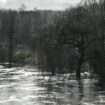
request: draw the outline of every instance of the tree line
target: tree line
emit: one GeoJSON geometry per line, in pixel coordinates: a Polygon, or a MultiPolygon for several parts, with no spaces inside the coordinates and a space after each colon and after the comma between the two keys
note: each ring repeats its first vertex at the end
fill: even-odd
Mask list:
{"type": "Polygon", "coordinates": [[[27,61],[28,59],[31,63],[32,56],[31,58],[34,48],[35,50],[36,45],[33,44],[37,43],[35,41],[40,35],[41,32],[42,34],[42,29],[50,24],[52,24],[54,20],[54,17],[58,15],[56,14],[60,12],[58,11],[54,12],[50,10],[43,10],[27,11],[23,9],[22,9],[19,11],[11,10],[7,10],[1,9],[0,12],[0,56],[0,63],[2,64],[6,62],[9,62],[10,64],[14,62],[18,62],[22,63],[25,62],[29,62],[27,61]]]}
{"type": "Polygon", "coordinates": [[[45,70],[52,73],[53,76],[57,73],[65,73],[76,72],[76,77],[80,78],[81,76],[81,72],[89,70],[98,74],[104,77],[105,73],[104,69],[105,65],[105,0],[83,0],[85,1],[75,7],[69,8],[63,11],[40,10],[30,11],[20,10],[22,11],[0,10],[0,56],[0,63],[9,62],[10,64],[15,63],[33,63],[34,65],[38,65],[38,66],[41,70],[45,70]]]}
{"type": "Polygon", "coordinates": [[[55,22],[51,25],[46,28],[43,32],[39,39],[41,42],[40,44],[42,53],[43,51],[42,58],[40,55],[39,60],[41,60],[43,66],[47,67],[48,70],[52,71],[52,75],[53,75],[57,72],[63,73],[76,72],[76,77],[79,78],[81,77],[81,72],[87,71],[89,70],[96,73],[102,77],[104,77],[105,75],[105,70],[104,72],[105,64],[105,0],[98,0],[100,1],[94,0],[86,0],[76,7],[66,9],[61,15],[57,17],[55,22]]]}

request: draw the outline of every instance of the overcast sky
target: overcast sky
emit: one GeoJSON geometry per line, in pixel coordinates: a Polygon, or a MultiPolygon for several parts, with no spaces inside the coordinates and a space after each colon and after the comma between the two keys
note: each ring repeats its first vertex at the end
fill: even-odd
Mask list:
{"type": "Polygon", "coordinates": [[[36,7],[36,8],[41,9],[63,9],[69,6],[70,5],[75,5],[81,0],[0,0],[0,8],[5,8],[10,9],[8,8],[17,9],[22,5],[20,4],[25,4],[27,7],[27,9],[32,9],[36,7]]]}

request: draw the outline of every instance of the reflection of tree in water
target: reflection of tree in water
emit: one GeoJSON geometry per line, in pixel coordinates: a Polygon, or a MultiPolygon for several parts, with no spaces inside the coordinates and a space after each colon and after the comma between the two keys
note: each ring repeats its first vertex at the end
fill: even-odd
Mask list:
{"type": "Polygon", "coordinates": [[[81,101],[82,101],[82,100],[84,96],[83,83],[84,82],[80,79],[77,80],[78,84],[77,82],[78,86],[78,91],[79,95],[78,100],[81,101]]]}
{"type": "Polygon", "coordinates": [[[96,91],[105,91],[105,79],[101,78],[100,79],[99,77],[98,82],[95,83],[95,87],[96,91]]]}
{"type": "MultiPolygon", "coordinates": [[[[76,105],[81,105],[81,102],[84,96],[83,83],[83,81],[81,79],[77,80],[76,84],[74,80],[73,84],[72,81],[69,85],[68,83],[66,84],[67,83],[64,84],[62,80],[62,82],[60,81],[62,83],[53,83],[50,78],[46,86],[47,90],[48,91],[46,91],[48,95],[47,95],[46,99],[49,99],[54,101],[54,103],[55,101],[57,105],[62,105],[66,103],[67,104],[73,103],[71,104],[76,105]],[[53,98],[48,98],[51,96],[53,98]],[[75,98],[75,102],[74,100],[75,98]]],[[[60,82],[58,81],[53,81],[56,82],[60,82]]]]}
{"type": "Polygon", "coordinates": [[[51,79],[51,76],[47,82],[46,86],[47,90],[48,93],[52,92],[54,88],[53,83],[51,79]]]}
{"type": "MultiPolygon", "coordinates": [[[[70,80],[66,80],[65,78],[61,79],[58,78],[60,77],[52,76],[54,77],[49,77],[49,79],[43,78],[43,82],[40,85],[40,86],[45,88],[44,92],[45,93],[41,94],[45,96],[42,98],[41,97],[41,101],[43,100],[45,102],[44,105],[54,105],[52,104],[59,105],[63,105],[67,104],[70,105],[68,104],[75,105],[81,105],[86,102],[87,103],[92,103],[96,100],[99,101],[100,99],[97,100],[97,98],[100,93],[99,94],[95,93],[100,91],[96,89],[103,88],[105,86],[104,83],[104,81],[101,81],[97,82],[96,80],[86,79],[70,80]]],[[[104,94],[103,92],[102,94],[104,94]]]]}
{"type": "Polygon", "coordinates": [[[54,82],[56,81],[53,82],[52,78],[54,77],[49,77],[48,81],[46,81],[45,85],[44,83],[46,90],[46,104],[44,105],[50,105],[48,104],[53,105],[56,101],[56,96],[57,92],[54,91],[56,90],[55,87],[56,84],[54,82]]]}

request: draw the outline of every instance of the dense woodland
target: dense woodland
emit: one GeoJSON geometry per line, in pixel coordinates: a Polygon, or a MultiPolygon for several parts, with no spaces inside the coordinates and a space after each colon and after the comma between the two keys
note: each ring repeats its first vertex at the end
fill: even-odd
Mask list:
{"type": "Polygon", "coordinates": [[[19,11],[7,10],[0,10],[0,60],[1,64],[4,64],[9,62],[10,66],[14,63],[23,64],[32,64],[36,66],[36,65],[42,70],[46,70],[49,72],[51,71],[53,76],[57,73],[65,73],[76,72],[76,76],[79,78],[81,77],[80,73],[85,71],[94,72],[98,74],[102,77],[104,77],[105,75],[105,70],[104,72],[105,66],[105,0],[83,0],[86,2],[83,2],[77,6],[75,7],[69,8],[63,11],[40,10],[28,11],[25,10],[25,8],[21,8],[19,11]]]}

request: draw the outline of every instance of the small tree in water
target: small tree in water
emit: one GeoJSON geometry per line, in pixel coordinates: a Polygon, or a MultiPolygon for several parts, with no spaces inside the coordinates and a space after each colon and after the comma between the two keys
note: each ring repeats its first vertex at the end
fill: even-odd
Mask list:
{"type": "Polygon", "coordinates": [[[88,36],[90,30],[88,26],[91,23],[87,22],[89,21],[88,18],[89,17],[87,13],[87,10],[83,9],[85,8],[81,6],[78,7],[73,9],[69,9],[71,10],[65,12],[64,15],[64,16],[57,25],[59,26],[57,30],[58,36],[58,42],[59,46],[67,46],[64,48],[68,48],[69,50],[69,55],[67,56],[71,56],[67,58],[72,59],[70,60],[74,61],[75,68],[73,69],[76,69],[76,77],[79,78],[81,77],[80,73],[81,73],[82,66],[85,62],[87,58],[87,56],[86,56],[88,52],[87,49],[88,51],[88,44],[87,40],[88,36]]]}

